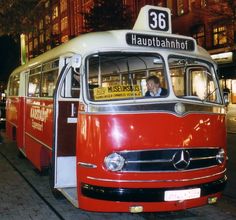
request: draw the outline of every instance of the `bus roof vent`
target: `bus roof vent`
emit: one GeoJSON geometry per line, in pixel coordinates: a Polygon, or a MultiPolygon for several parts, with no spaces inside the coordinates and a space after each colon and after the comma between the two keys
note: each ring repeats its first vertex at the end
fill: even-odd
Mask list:
{"type": "Polygon", "coordinates": [[[133,28],[133,30],[142,31],[151,31],[168,33],[172,33],[171,22],[171,12],[169,8],[160,7],[148,5],[147,5],[143,7],[142,7],[140,11],[137,19],[133,28]]]}

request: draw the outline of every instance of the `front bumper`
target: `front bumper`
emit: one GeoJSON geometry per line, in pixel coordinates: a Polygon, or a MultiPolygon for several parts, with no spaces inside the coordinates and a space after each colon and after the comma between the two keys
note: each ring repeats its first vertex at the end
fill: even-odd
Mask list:
{"type": "Polygon", "coordinates": [[[223,191],[226,185],[227,181],[227,177],[225,175],[224,178],[211,182],[183,187],[175,188],[120,188],[104,187],[86,184],[82,182],[81,188],[81,192],[83,196],[93,199],[105,200],[109,201],[132,202],[164,202],[164,195],[165,191],[170,190],[181,190],[186,189],[201,188],[201,197],[207,196],[213,194],[223,191]]]}

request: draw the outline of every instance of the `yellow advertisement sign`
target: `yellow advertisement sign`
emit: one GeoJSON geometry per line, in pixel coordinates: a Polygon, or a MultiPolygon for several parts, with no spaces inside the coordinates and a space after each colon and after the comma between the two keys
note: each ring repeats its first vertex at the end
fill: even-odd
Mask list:
{"type": "Polygon", "coordinates": [[[106,100],[119,99],[135,97],[142,97],[142,94],[140,86],[136,85],[135,86],[123,85],[118,85],[120,86],[115,86],[96,88],[94,90],[94,99],[97,100],[106,100]]]}

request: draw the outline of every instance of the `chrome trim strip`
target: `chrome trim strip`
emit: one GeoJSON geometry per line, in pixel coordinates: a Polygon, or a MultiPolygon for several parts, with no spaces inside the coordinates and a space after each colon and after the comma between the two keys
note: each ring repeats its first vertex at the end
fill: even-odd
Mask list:
{"type": "Polygon", "coordinates": [[[26,132],[25,133],[25,134],[37,142],[41,144],[50,150],[52,150],[52,147],[49,146],[41,141],[30,134],[26,132]]]}
{"type": "Polygon", "coordinates": [[[173,114],[178,116],[182,116],[186,115],[190,113],[199,113],[199,112],[207,114],[211,113],[214,114],[225,114],[225,107],[219,104],[215,105],[205,104],[205,105],[201,103],[188,103],[182,101],[182,100],[180,101],[168,102],[164,102],[156,104],[152,103],[146,103],[140,104],[142,103],[129,104],[99,105],[88,105],[88,112],[85,113],[89,113],[95,114],[120,113],[131,113],[135,112],[139,113],[143,112],[144,113],[168,113],[173,114]],[[180,115],[176,113],[175,108],[176,103],[182,103],[185,107],[185,111],[184,113],[180,115]]]}
{"type": "Polygon", "coordinates": [[[78,165],[88,168],[97,168],[97,165],[89,163],[79,162],[78,161],[78,165]]]}
{"type": "MultiPolygon", "coordinates": [[[[144,160],[140,161],[142,160],[130,161],[129,160],[124,162],[127,164],[138,163],[165,163],[172,162],[172,159],[158,159],[160,160],[156,159],[158,160],[144,160]]],[[[194,158],[190,158],[190,161],[201,160],[214,159],[217,157],[215,156],[210,156],[208,157],[202,157],[194,158]]]]}
{"type": "Polygon", "coordinates": [[[169,159],[158,159],[156,160],[143,160],[129,161],[130,160],[125,161],[126,164],[139,163],[165,163],[172,162],[172,159],[167,160],[169,159]]]}
{"type": "Polygon", "coordinates": [[[209,149],[220,149],[220,147],[195,147],[189,148],[182,147],[178,148],[165,148],[151,149],[135,150],[129,150],[117,151],[117,153],[122,152],[120,153],[139,152],[154,151],[169,150],[195,150],[195,149],[199,150],[204,149],[202,150],[209,149]]]}
{"type": "Polygon", "coordinates": [[[190,158],[191,161],[200,160],[205,160],[212,159],[216,159],[216,156],[211,156],[207,157],[200,157],[196,158],[198,157],[194,158],[190,158]]]}
{"type": "Polygon", "coordinates": [[[171,180],[124,180],[108,179],[97,178],[95,177],[87,176],[87,179],[98,181],[107,182],[111,182],[124,183],[128,183],[132,182],[137,183],[154,183],[159,182],[157,183],[164,182],[184,182],[200,180],[210,178],[216,176],[221,175],[227,172],[225,168],[224,170],[218,173],[217,173],[210,175],[202,177],[193,178],[189,179],[185,179],[171,180]]]}
{"type": "MultiPolygon", "coordinates": [[[[124,170],[119,171],[119,172],[124,173],[139,173],[137,174],[144,173],[166,173],[171,172],[175,173],[181,171],[179,170],[175,169],[177,170],[165,170],[167,171],[163,170],[165,171],[161,170],[156,170],[146,171],[142,171],[124,170]]],[[[183,171],[188,172],[197,171],[200,170],[207,169],[219,166],[217,165],[211,165],[211,166],[199,168],[187,169],[183,171]]]]}

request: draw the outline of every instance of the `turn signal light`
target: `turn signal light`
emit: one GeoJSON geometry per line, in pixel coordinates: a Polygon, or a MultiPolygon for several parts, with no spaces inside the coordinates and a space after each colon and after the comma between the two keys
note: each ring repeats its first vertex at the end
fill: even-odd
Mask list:
{"type": "Polygon", "coordinates": [[[143,206],[131,206],[129,211],[132,213],[138,213],[143,212],[143,206]]]}
{"type": "Polygon", "coordinates": [[[213,204],[217,202],[218,198],[216,197],[209,197],[208,200],[208,204],[213,204]]]}

